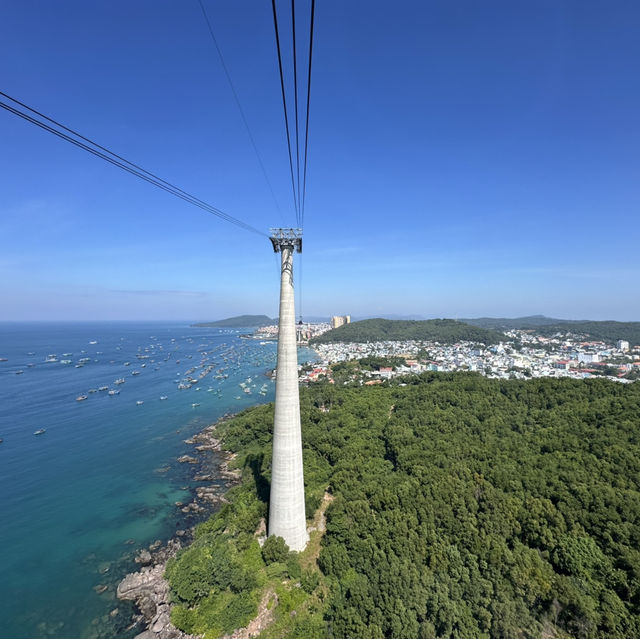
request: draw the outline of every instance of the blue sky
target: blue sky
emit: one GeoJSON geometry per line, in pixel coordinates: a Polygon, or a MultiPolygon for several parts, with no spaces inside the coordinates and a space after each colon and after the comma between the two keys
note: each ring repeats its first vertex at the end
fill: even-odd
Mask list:
{"type": "MultiPolygon", "coordinates": [[[[640,194],[640,6],[637,2],[487,1],[398,2],[317,0],[304,251],[298,270],[303,315],[419,315],[430,317],[517,316],[536,313],[569,318],[640,320],[640,260],[638,253],[640,194]]],[[[204,1],[277,198],[277,208],[254,154],[196,0],[24,1],[5,5],[0,23],[0,89],[259,229],[295,224],[270,3],[266,0],[204,1]]],[[[240,313],[277,314],[278,270],[269,242],[184,203],[1,110],[0,115],[0,319],[212,319],[240,313]]],[[[280,0],[282,29],[287,29],[287,3],[280,0]]],[[[300,23],[310,2],[298,2],[300,23]]]]}

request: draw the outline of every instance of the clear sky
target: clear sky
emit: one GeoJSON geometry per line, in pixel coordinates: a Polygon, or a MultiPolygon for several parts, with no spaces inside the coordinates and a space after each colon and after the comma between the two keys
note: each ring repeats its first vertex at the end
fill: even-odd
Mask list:
{"type": "MultiPolygon", "coordinates": [[[[636,1],[318,0],[316,8],[309,158],[302,278],[297,287],[304,315],[419,315],[430,317],[517,316],[536,313],[569,318],[640,320],[640,4],[636,1]]],[[[227,212],[261,229],[295,223],[270,2],[266,0],[204,0],[277,199],[278,210],[257,161],[196,0],[23,0],[3,3],[0,25],[0,89],[227,212]]],[[[213,319],[241,313],[277,314],[278,270],[269,242],[188,205],[0,109],[0,319],[213,319]]],[[[279,1],[283,39],[290,43],[287,2],[279,1]]],[[[306,25],[309,0],[297,0],[299,24],[306,25]]]]}

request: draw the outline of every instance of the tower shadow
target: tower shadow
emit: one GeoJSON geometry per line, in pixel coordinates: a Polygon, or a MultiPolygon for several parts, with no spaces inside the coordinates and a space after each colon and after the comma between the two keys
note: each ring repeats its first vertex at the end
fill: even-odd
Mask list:
{"type": "Polygon", "coordinates": [[[246,459],[245,466],[251,470],[256,487],[256,491],[259,499],[268,504],[270,492],[270,481],[262,474],[262,467],[264,460],[264,453],[260,453],[258,454],[249,454],[246,459]]]}

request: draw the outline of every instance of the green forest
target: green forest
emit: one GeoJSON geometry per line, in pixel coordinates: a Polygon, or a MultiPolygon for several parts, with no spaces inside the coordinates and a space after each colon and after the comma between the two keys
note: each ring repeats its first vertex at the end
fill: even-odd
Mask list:
{"type": "Polygon", "coordinates": [[[504,334],[492,330],[474,326],[449,319],[419,320],[403,320],[369,319],[340,326],[312,339],[309,343],[356,342],[360,343],[391,340],[414,340],[435,341],[446,344],[455,343],[459,341],[479,342],[488,345],[498,343],[506,339],[504,334]]]}
{"type": "Polygon", "coordinates": [[[218,426],[226,448],[237,453],[236,462],[243,472],[241,484],[230,490],[228,505],[197,529],[196,541],[167,568],[175,603],[172,619],[180,628],[214,638],[243,625],[260,609],[271,618],[261,638],[433,639],[634,638],[640,637],[640,384],[620,384],[601,379],[492,380],[470,373],[431,373],[370,387],[315,385],[301,392],[307,513],[310,520],[326,507],[326,532],[314,531],[304,553],[290,553],[279,538],[270,539],[261,550],[254,534],[267,511],[273,405],[255,407],[218,426]]]}
{"type": "Polygon", "coordinates": [[[241,328],[260,327],[278,323],[274,320],[265,315],[242,315],[214,321],[192,324],[193,327],[222,327],[241,328]]]}

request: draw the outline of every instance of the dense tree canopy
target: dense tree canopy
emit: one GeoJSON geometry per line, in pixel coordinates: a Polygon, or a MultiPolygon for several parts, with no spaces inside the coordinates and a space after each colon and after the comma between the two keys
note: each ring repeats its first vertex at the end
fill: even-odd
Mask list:
{"type": "Polygon", "coordinates": [[[194,327],[216,327],[220,328],[225,327],[239,328],[258,327],[265,326],[277,323],[277,320],[274,320],[265,315],[243,315],[214,321],[193,324],[194,327]]]}
{"type": "Polygon", "coordinates": [[[355,342],[359,343],[392,340],[413,340],[436,341],[442,343],[454,343],[460,341],[480,342],[488,345],[498,343],[506,339],[502,333],[448,319],[439,319],[419,321],[407,320],[369,319],[343,325],[312,339],[309,343],[355,342]]]}
{"type": "MultiPolygon", "coordinates": [[[[440,637],[466,639],[557,637],[630,639],[640,637],[640,384],[621,385],[605,380],[536,379],[527,381],[493,380],[471,374],[427,374],[375,387],[312,386],[301,395],[306,489],[313,509],[327,486],[333,495],[318,561],[321,574],[303,576],[301,598],[322,591],[322,604],[281,621],[277,637],[422,639],[440,637]]],[[[211,535],[210,548],[215,546],[214,527],[246,534],[264,512],[270,463],[271,407],[259,407],[241,414],[226,426],[225,445],[238,453],[245,470],[244,491],[227,507],[227,523],[206,523],[201,540],[211,535]]],[[[231,596],[247,598],[242,589],[256,587],[235,549],[224,562],[205,557],[222,574],[211,581],[210,590],[226,588],[231,596]]],[[[204,594],[177,579],[173,589],[188,606],[204,594]]],[[[273,565],[292,576],[296,571],[276,561],[273,565]]],[[[186,566],[194,559],[187,550],[179,560],[186,566]]],[[[188,579],[189,571],[173,568],[173,575],[188,579]]],[[[202,570],[193,570],[194,580],[203,585],[202,570]]],[[[243,551],[254,561],[262,560],[254,551],[243,551]]]]}

